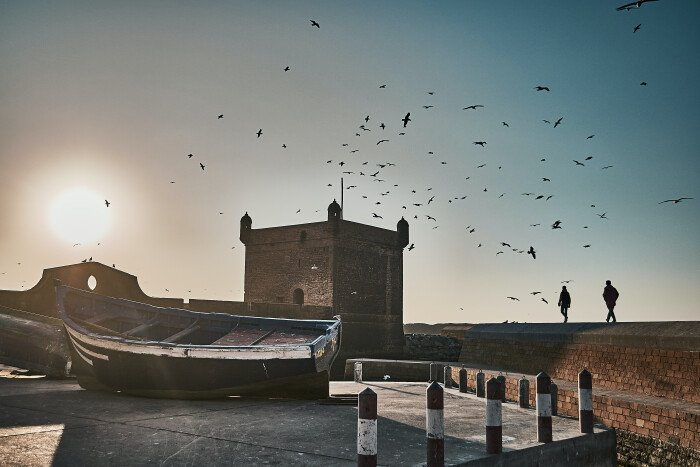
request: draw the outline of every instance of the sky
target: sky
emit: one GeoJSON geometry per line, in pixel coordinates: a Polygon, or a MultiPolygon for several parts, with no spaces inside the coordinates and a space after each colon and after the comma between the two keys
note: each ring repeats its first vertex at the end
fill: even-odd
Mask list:
{"type": "Polygon", "coordinates": [[[137,276],[146,294],[242,301],[245,248],[238,239],[240,218],[247,210],[256,228],[324,221],[328,204],[340,195],[340,178],[344,178],[344,219],[393,230],[402,216],[408,219],[413,250],[404,252],[404,322],[559,322],[562,318],[555,303],[564,280],[572,297],[569,322],[602,321],[607,313],[601,294],[607,278],[621,292],[615,314],[620,321],[697,320],[700,297],[700,28],[700,1],[660,0],[630,11],[615,11],[623,1],[353,1],[45,2],[0,0],[0,289],[24,290],[35,284],[44,268],[76,263],[89,257],[137,276]],[[101,209],[86,210],[83,233],[105,222],[92,238],[80,238],[53,225],[63,214],[59,200],[76,190],[92,193],[101,209]],[[681,196],[695,199],[658,204],[681,196]],[[532,245],[536,259],[526,253],[532,245]]]}

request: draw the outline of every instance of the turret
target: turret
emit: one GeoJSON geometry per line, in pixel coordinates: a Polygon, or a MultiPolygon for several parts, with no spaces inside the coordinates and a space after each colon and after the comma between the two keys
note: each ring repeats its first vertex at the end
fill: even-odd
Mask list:
{"type": "Polygon", "coordinates": [[[340,220],[342,219],[342,210],[339,204],[334,199],[332,203],[328,207],[328,222],[332,223],[333,235],[335,235],[338,233],[340,220]]]}
{"type": "Polygon", "coordinates": [[[407,221],[402,217],[397,224],[397,246],[403,248],[407,246],[409,242],[409,225],[407,221]]]}
{"type": "Polygon", "coordinates": [[[240,234],[239,239],[244,245],[249,239],[252,226],[252,220],[246,211],[240,220],[240,234]]]}

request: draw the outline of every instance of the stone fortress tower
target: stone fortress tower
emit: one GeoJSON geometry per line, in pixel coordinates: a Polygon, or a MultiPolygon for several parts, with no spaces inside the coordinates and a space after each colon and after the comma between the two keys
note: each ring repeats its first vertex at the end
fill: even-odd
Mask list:
{"type": "Polygon", "coordinates": [[[403,323],[403,250],[409,243],[409,224],[402,217],[395,231],[343,220],[341,206],[334,200],[328,207],[328,221],[268,228],[252,229],[252,218],[246,213],[240,220],[240,240],[246,246],[244,296],[244,302],[281,303],[332,307],[332,313],[340,315],[343,322],[343,339],[339,361],[354,357],[395,358],[401,356],[404,344],[403,323]]]}

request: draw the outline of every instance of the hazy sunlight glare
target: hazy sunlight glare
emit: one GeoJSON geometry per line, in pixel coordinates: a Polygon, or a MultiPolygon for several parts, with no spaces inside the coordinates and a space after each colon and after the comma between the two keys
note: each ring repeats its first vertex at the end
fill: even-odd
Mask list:
{"type": "Polygon", "coordinates": [[[76,188],[58,195],[51,204],[50,211],[50,222],[52,230],[67,242],[80,243],[98,240],[106,231],[109,223],[109,211],[104,200],[94,193],[83,188],[76,188]]]}

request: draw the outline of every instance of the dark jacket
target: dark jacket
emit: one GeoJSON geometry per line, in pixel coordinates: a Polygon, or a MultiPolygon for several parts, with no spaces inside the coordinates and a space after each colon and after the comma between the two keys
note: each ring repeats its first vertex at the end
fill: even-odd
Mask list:
{"type": "Polygon", "coordinates": [[[611,285],[606,285],[604,289],[603,296],[605,303],[615,305],[618,298],[619,294],[615,287],[611,285]]]}
{"type": "Polygon", "coordinates": [[[558,305],[560,306],[564,306],[567,308],[569,308],[571,304],[571,299],[570,294],[566,291],[562,291],[560,294],[558,305]]]}

